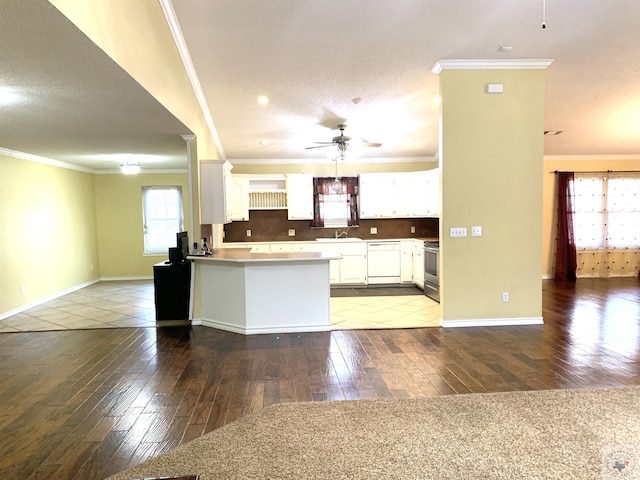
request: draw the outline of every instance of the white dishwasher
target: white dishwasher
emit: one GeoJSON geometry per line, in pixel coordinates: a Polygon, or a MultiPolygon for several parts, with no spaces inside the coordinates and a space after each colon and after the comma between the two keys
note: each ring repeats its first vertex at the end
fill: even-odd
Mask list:
{"type": "Polygon", "coordinates": [[[401,281],[401,250],[399,241],[382,241],[378,242],[368,242],[367,249],[368,284],[399,284],[401,281]]]}

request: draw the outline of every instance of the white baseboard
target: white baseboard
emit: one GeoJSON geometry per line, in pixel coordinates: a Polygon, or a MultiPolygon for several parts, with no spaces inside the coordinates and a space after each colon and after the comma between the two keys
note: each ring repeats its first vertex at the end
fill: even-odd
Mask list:
{"type": "Polygon", "coordinates": [[[245,335],[262,334],[270,334],[310,332],[330,331],[331,329],[329,325],[314,325],[308,324],[296,326],[281,326],[255,327],[243,328],[233,324],[202,318],[200,319],[195,319],[192,321],[192,325],[199,325],[245,335]]]}
{"type": "Polygon", "coordinates": [[[69,288],[64,290],[47,296],[20,306],[8,311],[0,313],[0,320],[4,319],[23,312],[37,306],[81,289],[93,284],[98,283],[101,279],[96,279],[69,288]]]}
{"type": "Polygon", "coordinates": [[[149,275],[151,276],[134,276],[112,277],[102,277],[101,276],[100,281],[126,281],[147,280],[153,280],[153,275],[149,275]]]}
{"type": "Polygon", "coordinates": [[[452,320],[440,320],[440,326],[447,328],[470,327],[512,326],[533,325],[540,325],[544,323],[542,317],[524,317],[520,318],[507,318],[485,319],[452,320]]]}

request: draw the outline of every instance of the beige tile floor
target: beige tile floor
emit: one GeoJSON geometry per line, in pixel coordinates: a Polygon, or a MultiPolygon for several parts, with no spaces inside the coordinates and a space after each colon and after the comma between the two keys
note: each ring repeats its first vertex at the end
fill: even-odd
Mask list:
{"type": "MultiPolygon", "coordinates": [[[[80,329],[138,327],[155,327],[155,315],[153,281],[112,281],[97,283],[7,318],[0,320],[0,333],[80,329]]],[[[331,319],[332,327],[337,330],[353,329],[412,328],[417,327],[438,326],[441,315],[441,309],[439,304],[422,295],[405,296],[353,297],[330,298],[331,319]]]]}

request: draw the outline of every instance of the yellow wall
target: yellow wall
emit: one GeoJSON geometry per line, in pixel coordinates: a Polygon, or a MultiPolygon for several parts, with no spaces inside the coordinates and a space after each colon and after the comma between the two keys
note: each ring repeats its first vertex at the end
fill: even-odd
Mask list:
{"type": "Polygon", "coordinates": [[[604,156],[579,158],[579,156],[567,157],[554,157],[550,156],[545,158],[543,170],[543,209],[542,250],[542,270],[544,278],[553,278],[555,272],[554,268],[555,260],[555,245],[557,214],[557,188],[555,171],[583,171],[581,172],[610,170],[617,171],[626,171],[631,170],[640,171],[640,156],[633,159],[628,158],[624,159],[615,156],[609,157],[604,156]]]}
{"type": "Polygon", "coordinates": [[[52,4],[119,65],[176,117],[189,128],[196,137],[192,142],[190,166],[193,197],[191,206],[196,224],[200,219],[199,196],[199,159],[220,159],[215,141],[199,103],[158,0],[95,0],[83,2],[75,0],[49,0],[52,4]]]}
{"type": "Polygon", "coordinates": [[[94,189],[94,175],[0,155],[0,270],[2,277],[2,287],[0,291],[0,313],[12,310],[21,306],[97,279],[100,275],[96,229],[94,189]],[[24,284],[24,293],[20,290],[24,284]]]}
{"type": "Polygon", "coordinates": [[[540,278],[542,214],[542,189],[544,86],[545,71],[541,70],[443,70],[440,81],[442,101],[440,164],[442,180],[441,261],[443,268],[441,273],[443,321],[463,320],[541,319],[541,282],[540,278]],[[484,92],[487,83],[504,83],[504,93],[491,95],[484,92]],[[449,238],[450,227],[467,227],[469,236],[462,238],[449,238]],[[482,227],[482,237],[470,237],[470,228],[476,224],[482,227]],[[502,292],[509,292],[510,302],[502,302],[502,292]]]}
{"type": "Polygon", "coordinates": [[[188,181],[187,174],[175,174],[145,174],[133,175],[111,174],[99,174],[95,176],[96,207],[100,269],[102,278],[133,277],[151,277],[153,273],[152,266],[167,258],[167,254],[144,256],[144,247],[142,209],[142,186],[181,185],[184,209],[185,229],[190,231],[190,239],[194,238],[189,224],[188,181]]]}

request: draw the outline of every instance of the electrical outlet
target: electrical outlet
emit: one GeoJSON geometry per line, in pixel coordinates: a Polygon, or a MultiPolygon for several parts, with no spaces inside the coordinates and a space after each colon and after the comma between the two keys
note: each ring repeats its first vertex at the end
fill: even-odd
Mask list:
{"type": "Polygon", "coordinates": [[[251,237],[251,233],[252,233],[250,229],[247,229],[246,231],[246,235],[247,237],[251,237]]]}
{"type": "Polygon", "coordinates": [[[503,302],[508,302],[509,300],[509,293],[507,292],[503,292],[502,294],[502,298],[503,302]]]}
{"type": "Polygon", "coordinates": [[[411,226],[411,233],[415,233],[415,226],[411,226]]]}
{"type": "Polygon", "coordinates": [[[482,236],[482,227],[480,226],[472,226],[471,229],[471,236],[478,237],[478,236],[482,236]]]}
{"type": "Polygon", "coordinates": [[[23,283],[22,285],[21,283],[20,288],[21,293],[24,293],[25,291],[25,287],[23,283]]]}
{"type": "Polygon", "coordinates": [[[450,228],[450,237],[466,237],[467,235],[467,228],[465,227],[456,227],[454,228],[450,228]]]}
{"type": "Polygon", "coordinates": [[[375,235],[377,234],[377,227],[371,227],[370,230],[370,234],[375,235]]]}
{"type": "Polygon", "coordinates": [[[289,229],[288,232],[288,236],[292,237],[295,236],[295,229],[289,229]]]}

